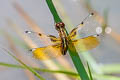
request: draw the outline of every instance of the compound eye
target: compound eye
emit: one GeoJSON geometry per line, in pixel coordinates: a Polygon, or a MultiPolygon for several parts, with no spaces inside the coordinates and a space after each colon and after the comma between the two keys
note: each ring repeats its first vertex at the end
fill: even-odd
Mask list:
{"type": "Polygon", "coordinates": [[[56,30],[59,30],[60,28],[60,24],[58,22],[55,26],[56,30]]]}
{"type": "Polygon", "coordinates": [[[60,24],[58,23],[55,25],[58,29],[60,26],[60,24]]]}
{"type": "Polygon", "coordinates": [[[59,23],[61,27],[64,27],[66,25],[62,22],[59,23]]]}
{"type": "Polygon", "coordinates": [[[56,26],[56,29],[64,28],[65,24],[63,22],[59,22],[61,23],[58,23],[54,26],[56,26]]]}

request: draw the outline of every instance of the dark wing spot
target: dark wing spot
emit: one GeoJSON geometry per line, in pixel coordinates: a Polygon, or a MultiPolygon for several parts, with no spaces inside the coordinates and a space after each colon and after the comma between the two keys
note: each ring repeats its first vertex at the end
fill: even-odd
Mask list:
{"type": "Polygon", "coordinates": [[[42,34],[40,33],[37,34],[40,36],[42,36],[42,34]]]}

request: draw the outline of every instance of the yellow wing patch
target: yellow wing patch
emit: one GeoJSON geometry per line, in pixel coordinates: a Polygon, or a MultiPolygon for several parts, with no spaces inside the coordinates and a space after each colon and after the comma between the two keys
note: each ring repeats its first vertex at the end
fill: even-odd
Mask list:
{"type": "MultiPolygon", "coordinates": [[[[61,51],[61,47],[59,43],[58,45],[52,45],[44,47],[36,48],[34,49],[32,53],[33,53],[33,57],[40,60],[45,60],[53,58],[58,57],[62,55],[61,51]]],[[[98,37],[90,36],[88,37],[76,40],[72,40],[72,42],[74,45],[77,51],[83,51],[81,52],[86,51],[87,51],[97,47],[99,43],[99,42],[97,38],[98,37]]]]}
{"type": "Polygon", "coordinates": [[[45,47],[37,48],[34,50],[33,50],[32,54],[33,52],[33,57],[37,59],[44,60],[52,58],[57,57],[61,55],[62,55],[60,45],[53,45],[45,47]]]}
{"type": "Polygon", "coordinates": [[[73,40],[73,44],[74,44],[76,49],[79,51],[87,51],[97,47],[99,43],[98,39],[97,38],[93,36],[90,36],[88,37],[76,40],[73,40]]]}
{"type": "Polygon", "coordinates": [[[82,29],[83,25],[83,22],[80,24],[69,33],[68,38],[72,39],[71,40],[76,38],[78,30],[82,29]]]}

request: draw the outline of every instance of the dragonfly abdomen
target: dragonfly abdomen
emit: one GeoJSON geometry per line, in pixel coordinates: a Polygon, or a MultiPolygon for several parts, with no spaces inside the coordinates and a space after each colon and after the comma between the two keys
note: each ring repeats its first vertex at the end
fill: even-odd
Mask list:
{"type": "Polygon", "coordinates": [[[67,51],[68,47],[67,42],[67,36],[64,29],[65,25],[63,22],[58,23],[56,25],[56,29],[58,32],[61,39],[61,51],[63,55],[65,55],[67,51]]]}
{"type": "Polygon", "coordinates": [[[67,40],[66,38],[61,38],[61,51],[63,55],[66,55],[67,49],[68,49],[67,40]]]}

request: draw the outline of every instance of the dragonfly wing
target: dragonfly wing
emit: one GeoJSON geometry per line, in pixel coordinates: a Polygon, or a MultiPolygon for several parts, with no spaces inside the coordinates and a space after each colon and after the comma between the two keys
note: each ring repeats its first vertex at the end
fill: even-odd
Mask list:
{"type": "Polygon", "coordinates": [[[86,51],[87,51],[97,47],[99,43],[99,41],[96,36],[88,36],[88,37],[76,40],[73,40],[72,42],[75,46],[78,51],[83,51],[81,52],[86,51]]]}
{"type": "Polygon", "coordinates": [[[40,38],[47,38],[50,39],[51,42],[53,42],[53,43],[60,43],[60,38],[58,38],[52,35],[46,35],[42,33],[34,32],[33,31],[25,31],[25,33],[28,33],[29,35],[31,35],[31,38],[32,36],[35,37],[36,36],[36,37],[39,36],[40,38]],[[37,35],[37,36],[36,35],[37,35]]]}
{"type": "Polygon", "coordinates": [[[78,37],[84,37],[95,34],[101,34],[99,33],[98,33],[97,28],[101,26],[96,20],[94,17],[96,17],[92,15],[94,14],[92,13],[90,14],[86,17],[85,17],[81,23],[82,24],[80,24],[70,32],[69,36],[72,40],[76,38],[77,35],[81,35],[78,37]],[[93,16],[93,17],[92,18],[92,16],[93,16]]]}
{"type": "Polygon", "coordinates": [[[74,28],[70,33],[68,36],[71,40],[72,39],[76,37],[77,32],[77,28],[74,28]]]}
{"type": "Polygon", "coordinates": [[[80,24],[75,28],[72,30],[68,36],[71,40],[72,39],[76,38],[78,30],[82,29],[83,23],[80,24]]]}
{"type": "Polygon", "coordinates": [[[48,35],[47,38],[48,36],[50,40],[55,43],[60,43],[61,41],[61,39],[56,37],[52,35],[48,35]]]}
{"type": "Polygon", "coordinates": [[[61,50],[61,49],[60,45],[52,45],[50,46],[42,47],[33,49],[32,52],[33,56],[35,59],[44,60],[52,58],[58,57],[62,55],[61,50]]]}

